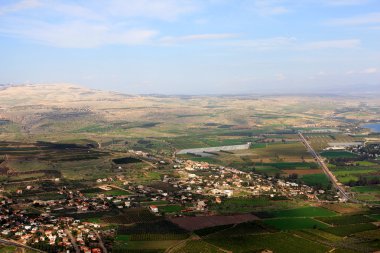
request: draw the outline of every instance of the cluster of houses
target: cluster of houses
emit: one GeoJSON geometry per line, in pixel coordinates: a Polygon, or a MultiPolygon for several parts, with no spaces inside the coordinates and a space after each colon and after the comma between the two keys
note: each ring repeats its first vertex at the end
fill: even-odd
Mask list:
{"type": "Polygon", "coordinates": [[[14,203],[11,199],[3,198],[0,203],[0,235],[28,245],[43,243],[61,247],[65,249],[72,249],[76,246],[82,252],[101,252],[96,231],[99,225],[79,221],[72,218],[58,217],[71,214],[94,213],[111,210],[146,206],[152,213],[160,215],[160,209],[155,203],[163,202],[167,204],[175,204],[183,207],[183,212],[203,212],[208,211],[208,202],[222,203],[223,198],[237,196],[267,196],[273,198],[279,196],[295,197],[300,196],[312,199],[318,194],[311,187],[271,177],[267,177],[249,172],[245,172],[232,168],[213,165],[206,162],[200,162],[176,159],[173,164],[177,176],[164,175],[160,182],[149,185],[139,185],[128,182],[124,176],[98,179],[95,191],[74,191],[62,188],[58,193],[64,197],[52,200],[35,200],[31,202],[20,201],[20,203],[14,203]],[[26,208],[39,210],[40,214],[32,216],[26,216],[26,208]],[[125,195],[117,194],[113,195],[111,191],[115,189],[125,190],[125,195]]]}
{"type": "MultiPolygon", "coordinates": [[[[232,168],[211,165],[205,162],[183,161],[184,162],[176,161],[180,164],[175,166],[181,176],[180,185],[187,185],[186,189],[191,192],[204,195],[211,195],[217,197],[231,197],[235,195],[242,196],[253,196],[266,195],[271,197],[280,196],[294,197],[301,195],[311,199],[315,198],[314,189],[306,185],[300,185],[293,182],[289,182],[271,177],[265,177],[261,175],[248,172],[245,172],[232,168]]],[[[217,198],[218,203],[220,198],[217,198]]]]}
{"type": "Polygon", "coordinates": [[[377,142],[370,142],[366,144],[368,145],[359,145],[351,147],[348,148],[348,150],[358,155],[367,159],[376,159],[380,158],[380,143],[377,139],[377,142]]]}
{"type": "Polygon", "coordinates": [[[25,210],[17,206],[17,204],[12,200],[3,197],[0,202],[0,208],[1,212],[0,217],[0,232],[1,236],[10,240],[15,240],[20,243],[33,246],[40,244],[48,245],[70,251],[74,249],[74,245],[80,246],[83,252],[102,252],[99,248],[99,239],[95,233],[95,229],[99,228],[99,225],[86,222],[81,222],[71,217],[55,217],[47,214],[35,215],[27,215],[25,210]]]}

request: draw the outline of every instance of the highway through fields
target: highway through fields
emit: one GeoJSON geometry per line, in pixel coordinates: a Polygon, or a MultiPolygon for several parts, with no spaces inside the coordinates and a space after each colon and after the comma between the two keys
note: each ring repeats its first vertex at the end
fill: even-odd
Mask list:
{"type": "Polygon", "coordinates": [[[331,182],[334,187],[335,188],[339,191],[342,197],[347,200],[352,200],[355,202],[349,195],[345,190],[343,186],[341,185],[333,174],[324,162],[321,156],[315,151],[301,132],[298,133],[299,137],[300,135],[301,140],[305,146],[312,155],[314,158],[318,163],[331,182]]]}

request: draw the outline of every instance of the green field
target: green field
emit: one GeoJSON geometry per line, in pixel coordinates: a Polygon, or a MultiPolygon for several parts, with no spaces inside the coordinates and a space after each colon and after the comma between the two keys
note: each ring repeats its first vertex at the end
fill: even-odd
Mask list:
{"type": "Polygon", "coordinates": [[[328,227],[327,225],[311,218],[302,218],[291,217],[287,218],[283,218],[265,219],[263,222],[268,225],[277,229],[282,230],[288,230],[309,229],[324,228],[328,227]]]}
{"type": "Polygon", "coordinates": [[[187,241],[184,245],[180,245],[180,247],[176,247],[172,252],[179,253],[193,253],[197,252],[206,253],[222,253],[226,251],[219,249],[215,246],[212,245],[208,243],[203,240],[189,240],[191,241],[187,241]]]}
{"type": "MultiPolygon", "coordinates": [[[[178,234],[170,233],[164,233],[154,234],[145,233],[141,234],[133,234],[126,237],[127,240],[130,241],[156,241],[175,240],[183,240],[189,237],[189,235],[187,234],[182,233],[178,234]]],[[[119,235],[122,236],[127,236],[125,235],[119,235]]]]}
{"type": "Polygon", "coordinates": [[[275,163],[266,163],[262,165],[264,165],[274,167],[280,169],[311,169],[318,168],[318,166],[316,163],[304,162],[277,162],[275,163]]]}
{"type": "Polygon", "coordinates": [[[331,158],[356,158],[359,156],[355,154],[347,151],[324,151],[319,154],[322,156],[330,159],[331,158]]]}
{"type": "Polygon", "coordinates": [[[327,252],[329,248],[321,244],[309,241],[292,235],[287,233],[273,233],[269,234],[250,235],[240,236],[233,236],[217,238],[212,238],[206,239],[206,241],[221,248],[229,250],[235,253],[250,252],[260,252],[266,249],[278,253],[302,253],[306,252],[317,253],[327,252]]]}
{"type": "Polygon", "coordinates": [[[150,212],[146,209],[128,209],[130,210],[125,210],[123,214],[109,217],[106,217],[102,218],[102,221],[107,223],[122,224],[128,224],[142,222],[150,222],[159,220],[161,219],[150,212]]]}
{"type": "Polygon", "coordinates": [[[380,221],[380,214],[373,214],[371,215],[370,216],[370,217],[376,219],[378,221],[380,221]]]}
{"type": "Polygon", "coordinates": [[[367,223],[375,221],[375,219],[362,215],[353,215],[349,216],[344,216],[326,217],[322,217],[316,218],[321,221],[335,226],[338,225],[346,225],[362,223],[367,223]]]}
{"type": "Polygon", "coordinates": [[[308,158],[311,156],[310,155],[305,148],[301,142],[296,142],[292,143],[285,143],[287,144],[281,143],[268,145],[264,148],[254,149],[255,153],[263,157],[271,157],[271,158],[280,156],[278,157],[282,158],[291,157],[298,159],[302,158],[300,157],[308,158]]]}
{"type": "Polygon", "coordinates": [[[335,216],[336,214],[337,213],[331,211],[324,208],[316,207],[300,207],[302,208],[297,208],[293,209],[273,211],[268,213],[270,218],[271,217],[277,217],[275,218],[282,217],[324,217],[335,216]]]}
{"type": "Polygon", "coordinates": [[[118,245],[116,242],[115,249],[113,252],[129,252],[129,250],[136,250],[139,252],[143,252],[146,250],[155,250],[151,252],[155,252],[167,249],[169,247],[179,243],[181,241],[175,240],[154,241],[128,241],[126,242],[122,240],[121,242],[120,240],[118,245]]]}
{"type": "Polygon", "coordinates": [[[323,230],[329,233],[339,236],[347,236],[352,234],[369,230],[373,230],[378,228],[374,225],[370,223],[359,223],[361,224],[342,225],[344,226],[331,227],[323,228],[323,230]]]}
{"type": "Polygon", "coordinates": [[[380,164],[368,161],[358,161],[354,163],[359,166],[376,166],[380,164]]]}
{"type": "Polygon", "coordinates": [[[304,183],[305,184],[311,186],[319,186],[323,188],[326,188],[331,184],[329,180],[325,174],[323,173],[319,174],[315,174],[303,175],[301,178],[301,179],[304,183]]]}
{"type": "Polygon", "coordinates": [[[278,208],[282,209],[292,207],[293,203],[285,201],[276,201],[265,198],[260,197],[258,198],[232,198],[226,199],[220,204],[213,204],[209,209],[214,210],[220,213],[241,213],[252,212],[253,210],[272,209],[278,208]]]}
{"type": "Polygon", "coordinates": [[[280,173],[281,171],[281,170],[275,167],[269,166],[255,166],[254,168],[254,172],[261,173],[273,174],[280,173]]]}
{"type": "Polygon", "coordinates": [[[353,187],[350,189],[354,192],[363,193],[376,193],[380,194],[380,185],[372,185],[370,186],[361,186],[353,187]]]}

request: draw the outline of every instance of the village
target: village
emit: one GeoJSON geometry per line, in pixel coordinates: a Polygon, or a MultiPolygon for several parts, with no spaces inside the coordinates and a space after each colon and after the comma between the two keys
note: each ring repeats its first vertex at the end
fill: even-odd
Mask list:
{"type": "MultiPolygon", "coordinates": [[[[1,236],[10,240],[27,245],[47,244],[62,252],[69,252],[78,250],[82,252],[103,252],[100,246],[101,237],[96,234],[113,233],[113,231],[100,231],[100,224],[83,221],[70,217],[74,214],[99,213],[115,210],[121,210],[137,208],[145,208],[157,216],[179,216],[192,214],[198,216],[213,215],[212,211],[207,207],[211,204],[220,204],[224,199],[232,197],[247,197],[252,198],[264,196],[270,198],[287,197],[292,198],[299,197],[304,199],[315,200],[323,191],[318,191],[308,186],[272,177],[268,177],[250,172],[245,172],[232,168],[214,165],[204,162],[176,159],[171,166],[179,177],[168,175],[163,176],[160,185],[167,186],[163,188],[146,185],[136,185],[129,181],[123,176],[97,179],[95,183],[99,192],[88,194],[79,190],[75,191],[69,190],[64,187],[57,193],[65,197],[59,199],[26,201],[3,198],[0,206],[2,215],[0,216],[1,228],[1,236]],[[162,213],[156,204],[160,202],[183,207],[180,211],[169,213],[162,213]],[[35,209],[39,211],[39,215],[30,216],[26,215],[26,209],[35,209]],[[111,194],[114,189],[124,190],[126,194],[111,194]]],[[[18,193],[29,190],[33,187],[27,186],[26,189],[19,189],[18,193]]]]}

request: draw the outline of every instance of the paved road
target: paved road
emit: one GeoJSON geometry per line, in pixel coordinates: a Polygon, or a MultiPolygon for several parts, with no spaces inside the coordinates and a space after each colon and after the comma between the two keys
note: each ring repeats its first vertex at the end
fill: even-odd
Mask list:
{"type": "Polygon", "coordinates": [[[99,241],[99,245],[102,250],[103,253],[108,253],[108,252],[105,246],[101,237],[97,231],[93,229],[92,230],[98,238],[99,241]]]}
{"type": "Polygon", "coordinates": [[[76,240],[69,229],[65,229],[65,232],[68,236],[73,246],[76,253],[80,253],[80,250],[77,244],[76,240]]]}
{"type": "Polygon", "coordinates": [[[331,182],[334,187],[335,188],[339,191],[342,197],[347,200],[353,200],[345,190],[343,186],[341,185],[333,174],[326,165],[323,160],[315,151],[300,131],[298,134],[300,137],[303,143],[318,163],[331,182]]]}

